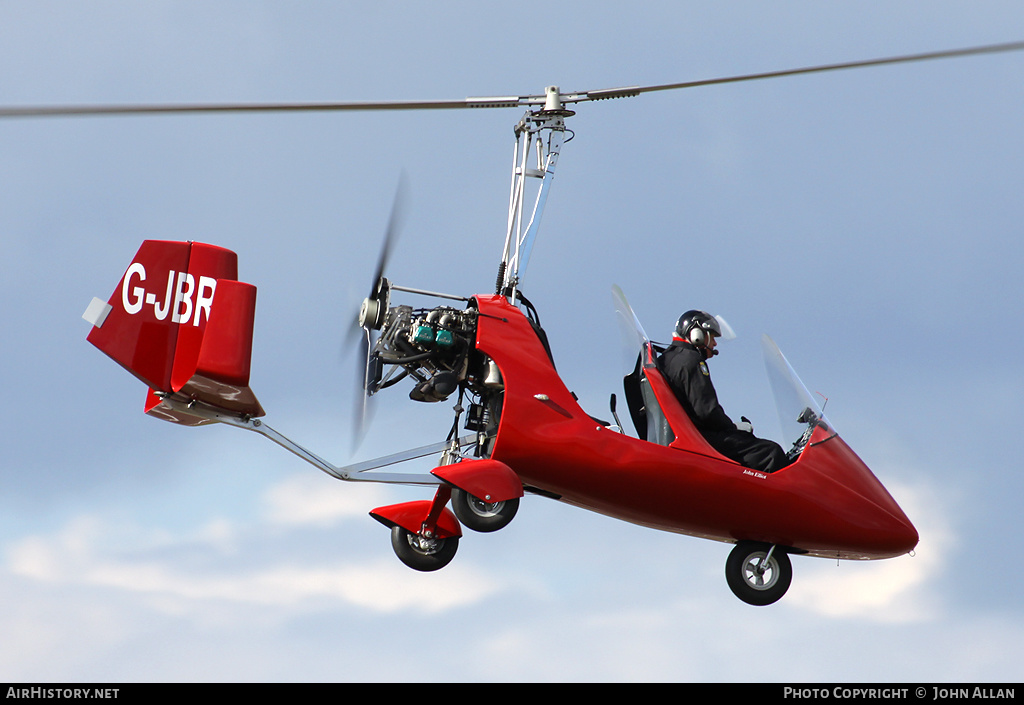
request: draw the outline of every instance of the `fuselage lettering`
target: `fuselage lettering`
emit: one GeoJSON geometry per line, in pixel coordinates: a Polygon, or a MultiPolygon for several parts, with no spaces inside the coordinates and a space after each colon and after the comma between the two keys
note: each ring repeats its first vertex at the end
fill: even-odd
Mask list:
{"type": "Polygon", "coordinates": [[[153,292],[147,292],[144,286],[147,276],[144,265],[135,261],[128,269],[124,277],[122,287],[122,304],[125,311],[133,315],[142,311],[144,305],[152,306],[153,314],[157,320],[164,321],[170,313],[172,323],[184,325],[191,321],[193,326],[199,326],[205,312],[205,320],[209,320],[217,282],[216,278],[205,276],[199,276],[198,283],[192,273],[169,270],[162,299],[153,292]]]}
{"type": "Polygon", "coordinates": [[[125,275],[122,291],[122,301],[125,311],[130,314],[136,314],[141,310],[143,303],[145,292],[144,287],[135,287],[131,289],[131,280],[133,275],[137,275],[140,281],[145,281],[146,277],[145,269],[141,263],[133,263],[128,269],[125,275]],[[134,300],[129,300],[129,290],[135,296],[134,300]]]}

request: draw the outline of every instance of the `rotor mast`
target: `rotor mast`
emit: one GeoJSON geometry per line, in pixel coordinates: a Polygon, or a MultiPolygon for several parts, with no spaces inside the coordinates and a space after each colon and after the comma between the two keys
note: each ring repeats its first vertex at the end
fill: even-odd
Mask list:
{"type": "Polygon", "coordinates": [[[521,276],[529,261],[565,135],[565,118],[574,115],[574,111],[564,108],[558,86],[548,86],[542,109],[527,111],[514,128],[516,140],[514,149],[506,236],[496,284],[496,293],[504,295],[514,302],[521,276]],[[531,183],[531,192],[535,191],[532,212],[526,214],[527,182],[531,183]]]}

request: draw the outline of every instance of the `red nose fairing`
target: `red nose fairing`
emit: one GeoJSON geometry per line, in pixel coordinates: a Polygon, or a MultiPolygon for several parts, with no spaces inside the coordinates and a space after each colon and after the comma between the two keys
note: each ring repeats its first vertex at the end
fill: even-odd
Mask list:
{"type": "Polygon", "coordinates": [[[481,313],[476,347],[497,361],[506,387],[500,423],[492,457],[509,465],[529,488],[556,496],[563,501],[641,525],[722,541],[751,540],[780,545],[811,555],[857,559],[888,558],[906,553],[915,547],[919,536],[908,518],[874,475],[837,434],[822,425],[816,428],[804,452],[794,464],[770,475],[748,469],[718,454],[696,433],[681,407],[660,388],[659,400],[676,438],[666,446],[631,437],[601,425],[584,412],[561,380],[529,322],[501,296],[476,298],[481,313]]]}

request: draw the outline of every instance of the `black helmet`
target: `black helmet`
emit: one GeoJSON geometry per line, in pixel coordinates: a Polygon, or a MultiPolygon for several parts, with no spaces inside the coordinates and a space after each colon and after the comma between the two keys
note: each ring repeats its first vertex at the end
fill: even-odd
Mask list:
{"type": "Polygon", "coordinates": [[[718,337],[722,335],[722,329],[717,319],[706,312],[697,310],[689,310],[679,318],[675,331],[675,336],[700,348],[706,347],[709,335],[718,337]]]}

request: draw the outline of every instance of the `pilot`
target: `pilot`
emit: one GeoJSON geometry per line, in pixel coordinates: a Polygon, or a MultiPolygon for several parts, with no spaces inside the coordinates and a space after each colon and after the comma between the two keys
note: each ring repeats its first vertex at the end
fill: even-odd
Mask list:
{"type": "Polygon", "coordinates": [[[679,318],[671,344],[660,357],[659,362],[662,371],[680,402],[700,432],[717,451],[743,465],[769,474],[787,464],[786,454],[778,444],[770,440],[757,438],[752,432],[752,426],[744,418],[739,426],[729,418],[719,402],[705,361],[717,354],[717,338],[723,334],[719,322],[705,311],[690,310],[679,318]]]}

